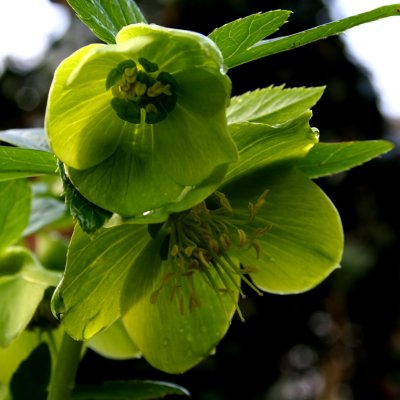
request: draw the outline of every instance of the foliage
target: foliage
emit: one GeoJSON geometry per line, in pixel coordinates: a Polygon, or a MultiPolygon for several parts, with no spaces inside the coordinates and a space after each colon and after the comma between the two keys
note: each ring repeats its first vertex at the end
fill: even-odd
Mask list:
{"type": "Polygon", "coordinates": [[[245,297],[244,286],[261,296],[262,292],[293,294],[312,289],[339,267],[343,249],[343,236],[340,218],[333,204],[312,179],[348,170],[390,150],[393,144],[383,141],[340,143],[319,143],[319,131],[310,125],[313,107],[323,94],[324,88],[302,88],[268,87],[230,98],[231,82],[227,74],[235,66],[316,41],[363,23],[399,14],[399,5],[388,6],[285,37],[266,39],[288,21],[290,11],[280,10],[251,15],[216,29],[207,37],[197,33],[148,25],[134,1],[68,0],[78,16],[105,44],[90,44],[74,53],[59,65],[50,90],[44,129],[9,130],[0,133],[0,203],[0,345],[4,356],[22,362],[1,370],[0,382],[10,385],[9,394],[16,399],[26,396],[19,385],[32,368],[41,372],[24,390],[35,390],[36,398],[45,398],[48,389],[50,399],[151,399],[173,394],[188,395],[184,388],[163,382],[143,381],[109,382],[97,387],[78,387],[72,392],[74,374],[81,354],[82,341],[105,357],[121,359],[143,356],[154,367],[170,373],[183,373],[211,354],[228,330],[235,312],[243,319],[239,301],[245,297]],[[44,338],[33,338],[27,329],[42,332],[44,338]],[[25,343],[21,352],[16,352],[16,342],[25,343]],[[53,338],[64,334],[62,344],[53,338]],[[38,360],[43,360],[43,369],[38,370],[38,360]],[[38,242],[32,248],[29,239],[38,242]]]}

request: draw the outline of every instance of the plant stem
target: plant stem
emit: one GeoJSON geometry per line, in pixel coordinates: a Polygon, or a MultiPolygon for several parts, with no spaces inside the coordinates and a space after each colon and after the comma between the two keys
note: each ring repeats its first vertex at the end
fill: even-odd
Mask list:
{"type": "Polygon", "coordinates": [[[60,350],[58,354],[56,366],[51,380],[48,400],[70,400],[75,383],[75,376],[79,364],[83,342],[73,340],[70,336],[65,333],[64,334],[60,350]]]}

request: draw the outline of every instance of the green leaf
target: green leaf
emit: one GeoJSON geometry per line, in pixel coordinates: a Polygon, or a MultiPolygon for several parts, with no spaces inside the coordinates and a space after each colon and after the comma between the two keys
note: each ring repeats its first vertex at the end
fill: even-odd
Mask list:
{"type": "Polygon", "coordinates": [[[121,319],[119,319],[109,327],[92,338],[88,343],[88,347],[104,357],[114,359],[124,360],[141,356],[141,352],[129,336],[121,319]]]}
{"type": "Polygon", "coordinates": [[[163,398],[168,395],[181,395],[190,396],[189,392],[182,387],[171,383],[152,381],[114,381],[110,382],[106,382],[100,385],[93,386],[87,385],[78,385],[74,391],[72,399],[75,400],[149,400],[163,398]]]}
{"type": "Polygon", "coordinates": [[[46,400],[47,396],[47,387],[50,381],[51,361],[50,352],[47,343],[40,343],[31,353],[28,358],[23,361],[13,376],[10,383],[10,390],[13,400],[25,400],[29,398],[37,400],[46,400]]]}
{"type": "Polygon", "coordinates": [[[121,225],[113,228],[101,229],[91,236],[87,235],[77,225],[72,237],[68,254],[65,274],[53,297],[52,302],[53,313],[61,318],[64,327],[68,334],[77,340],[87,340],[109,326],[121,316],[121,298],[128,274],[142,250],[150,240],[144,225],[121,225]]]}
{"type": "Polygon", "coordinates": [[[317,178],[341,172],[362,164],[372,159],[393,149],[394,145],[388,141],[380,140],[375,140],[371,141],[353,142],[331,143],[317,143],[303,159],[298,160],[296,166],[312,179],[317,178]]]}
{"type": "Polygon", "coordinates": [[[220,189],[229,199],[233,209],[246,214],[249,201],[254,205],[264,190],[268,190],[264,203],[256,215],[253,221],[249,218],[247,223],[243,223],[241,227],[245,232],[251,246],[245,246],[240,249],[232,249],[234,256],[238,258],[245,267],[255,271],[250,274],[253,281],[261,289],[270,292],[282,294],[303,292],[314,287],[329,275],[334,269],[338,268],[343,249],[343,235],[340,218],[335,208],[320,188],[299,171],[292,169],[275,168],[261,171],[234,181],[228,186],[220,189]],[[262,229],[266,230],[262,236],[262,229]]]}
{"type": "MultiPolygon", "coordinates": [[[[169,373],[181,373],[191,368],[210,355],[228,330],[238,298],[238,292],[236,288],[220,292],[211,285],[204,273],[199,272],[186,276],[179,276],[168,261],[155,266],[160,272],[159,277],[151,280],[151,287],[149,293],[140,299],[123,318],[126,329],[149,363],[156,368],[169,373]]],[[[210,268],[209,273],[217,288],[224,286],[221,282],[215,270],[210,268]]],[[[140,287],[141,282],[139,271],[136,276],[139,281],[135,283],[131,278],[131,288],[140,287]]],[[[233,276],[237,286],[241,283],[239,276],[233,276]]],[[[147,264],[147,269],[153,265],[147,264]]]]}
{"type": "Polygon", "coordinates": [[[324,87],[308,88],[296,88],[286,89],[282,86],[276,87],[270,87],[249,92],[239,96],[233,97],[227,111],[228,124],[233,124],[243,122],[256,122],[274,125],[281,124],[298,117],[314,105],[320,98],[324,90],[324,87]]]}
{"type": "Polygon", "coordinates": [[[228,67],[237,65],[238,61],[246,55],[248,51],[254,44],[275,32],[286,22],[292,11],[280,10],[275,10],[264,13],[257,13],[234,21],[214,30],[209,36],[217,45],[220,49],[224,57],[225,62],[228,67]]]}
{"type": "Polygon", "coordinates": [[[22,235],[26,236],[30,235],[51,224],[58,221],[66,215],[66,208],[64,204],[60,201],[56,199],[49,197],[37,197],[32,199],[32,204],[29,222],[22,235]]]}
{"type": "Polygon", "coordinates": [[[115,38],[117,34],[124,26],[141,22],[147,22],[136,3],[132,0],[68,0],[69,5],[73,8],[80,20],[92,30],[97,37],[107,43],[115,43],[115,38]]]}
{"type": "Polygon", "coordinates": [[[43,128],[31,128],[27,129],[13,129],[4,131],[0,131],[0,141],[2,141],[13,145],[22,148],[34,150],[39,150],[43,151],[50,152],[45,132],[43,128]]]}
{"type": "Polygon", "coordinates": [[[31,203],[31,191],[26,181],[22,180],[12,180],[14,181],[0,182],[0,251],[16,241],[21,235],[28,222],[31,203]]]}
{"type": "Polygon", "coordinates": [[[367,12],[329,23],[301,32],[287,36],[275,38],[268,40],[262,40],[255,44],[241,48],[241,51],[235,53],[233,57],[229,57],[226,61],[227,68],[231,68],[258,59],[289,50],[291,50],[328,37],[339,34],[350,28],[387,17],[400,15],[400,4],[394,4],[392,5],[384,6],[367,12]]]}
{"type": "Polygon", "coordinates": [[[0,181],[3,181],[17,178],[21,178],[44,175],[45,174],[49,174],[54,175],[56,172],[57,166],[55,157],[51,153],[35,150],[0,146],[0,181]]]}
{"type": "Polygon", "coordinates": [[[311,111],[304,113],[296,119],[280,125],[270,125],[259,123],[240,123],[229,126],[233,138],[238,148],[240,157],[238,163],[232,164],[224,180],[224,185],[228,182],[232,181],[238,177],[274,164],[291,164],[295,163],[297,159],[304,157],[312,146],[317,142],[318,135],[309,127],[309,120],[311,116],[311,111]]]}
{"type": "Polygon", "coordinates": [[[2,252],[0,258],[0,346],[6,346],[24,330],[30,321],[43,297],[45,289],[51,286],[57,286],[62,274],[44,269],[27,249],[18,247],[11,247],[2,252]]]}

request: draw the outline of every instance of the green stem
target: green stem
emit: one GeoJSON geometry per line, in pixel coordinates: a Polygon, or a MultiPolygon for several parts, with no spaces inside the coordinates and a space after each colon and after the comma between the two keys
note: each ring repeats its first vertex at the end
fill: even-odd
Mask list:
{"type": "Polygon", "coordinates": [[[48,400],[70,400],[75,383],[75,376],[79,364],[83,342],[75,341],[68,335],[65,332],[64,334],[55,369],[51,380],[48,400]]]}

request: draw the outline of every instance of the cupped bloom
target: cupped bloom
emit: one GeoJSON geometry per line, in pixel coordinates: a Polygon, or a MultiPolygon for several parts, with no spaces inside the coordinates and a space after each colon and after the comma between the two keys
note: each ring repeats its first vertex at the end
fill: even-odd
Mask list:
{"type": "Polygon", "coordinates": [[[212,193],[224,177],[229,164],[237,160],[237,150],[227,130],[226,109],[230,97],[231,83],[224,71],[222,55],[214,43],[206,37],[197,33],[160,27],[155,25],[135,24],[123,28],[117,36],[115,45],[93,44],[80,49],[60,64],[56,72],[49,96],[45,125],[51,149],[64,164],[71,181],[89,201],[107,210],[129,217],[156,214],[158,219],[165,219],[168,213],[190,208],[212,193]]]}
{"type": "Polygon", "coordinates": [[[289,169],[286,171],[254,174],[232,182],[190,210],[173,215],[153,234],[155,242],[159,243],[158,250],[152,249],[162,261],[152,262],[157,272],[148,283],[146,292],[142,292],[139,300],[133,295],[146,280],[143,275],[151,274],[139,264],[133,267],[125,288],[123,304],[128,311],[123,318],[126,331],[150,363],[159,369],[170,372],[181,372],[191,367],[213,352],[216,345],[228,329],[235,310],[240,319],[244,320],[240,306],[240,300],[245,298],[245,292],[286,294],[303,292],[312,288],[338,267],[341,258],[343,242],[340,220],[336,211],[322,191],[298,171],[289,169]]]}
{"type": "Polygon", "coordinates": [[[101,229],[91,236],[87,235],[77,226],[71,241],[65,275],[53,298],[53,313],[60,318],[67,332],[76,339],[89,340],[107,327],[113,332],[115,321],[122,321],[124,333],[151,365],[168,373],[182,373],[212,353],[229,328],[231,320],[236,310],[242,319],[239,299],[245,297],[242,282],[260,295],[264,291],[281,294],[298,293],[312,288],[339,266],[343,245],[343,238],[340,221],[337,212],[323,192],[298,170],[288,168],[283,170],[262,171],[231,180],[208,198],[189,210],[172,214],[165,222],[148,226],[141,224],[126,224],[101,229]]]}

